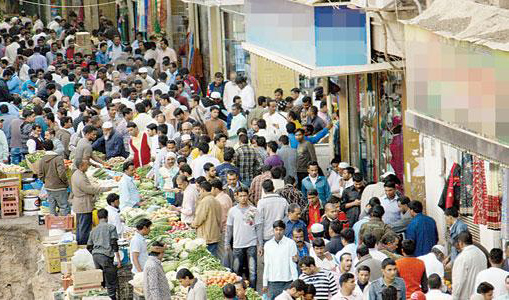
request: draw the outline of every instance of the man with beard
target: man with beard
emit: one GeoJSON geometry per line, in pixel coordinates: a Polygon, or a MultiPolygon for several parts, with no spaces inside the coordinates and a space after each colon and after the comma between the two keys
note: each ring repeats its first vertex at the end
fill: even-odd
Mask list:
{"type": "Polygon", "coordinates": [[[106,154],[106,160],[111,158],[120,156],[125,158],[129,155],[125,149],[124,145],[123,136],[117,133],[113,127],[113,125],[110,121],[106,121],[102,126],[103,132],[103,136],[95,141],[92,146],[93,150],[102,152],[106,154]]]}

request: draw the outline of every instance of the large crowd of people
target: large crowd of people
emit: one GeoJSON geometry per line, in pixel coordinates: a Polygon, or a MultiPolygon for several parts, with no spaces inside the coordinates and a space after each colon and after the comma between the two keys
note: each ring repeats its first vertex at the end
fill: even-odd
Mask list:
{"type": "MultiPolygon", "coordinates": [[[[197,235],[206,241],[208,250],[225,265],[270,299],[345,299],[349,300],[438,299],[509,299],[509,244],[504,250],[495,248],[488,251],[476,243],[455,208],[448,208],[443,215],[449,228],[447,237],[439,237],[435,220],[425,215],[422,203],[404,196],[399,178],[393,173],[384,173],[379,182],[369,183],[356,167],[337,158],[330,159],[330,169],[318,164],[315,144],[333,136],[336,112],[330,112],[319,88],[310,97],[296,87],[288,92],[276,87],[273,95],[256,96],[245,74],[216,74],[210,84],[202,85],[181,63],[180,58],[167,40],[138,34],[134,43],[124,45],[111,22],[101,17],[99,28],[91,33],[91,51],[76,51],[76,33],[84,30],[72,13],[68,20],[58,17],[46,25],[36,17],[22,16],[4,19],[0,24],[0,129],[0,155],[3,163],[19,164],[28,154],[45,149],[38,175],[44,182],[52,215],[76,213],[78,245],[89,245],[97,265],[104,269],[108,291],[114,300],[115,271],[112,258],[118,250],[117,241],[124,228],[118,213],[128,207],[138,207],[145,202],[134,182],[134,168],[150,165],[152,169],[149,174],[183,222],[196,229],[197,235]],[[90,165],[109,167],[107,160],[119,156],[126,158],[118,194],[109,194],[107,209],[99,211],[100,224],[92,232],[92,213],[96,194],[110,190],[92,185],[86,173],[90,165]],[[67,179],[66,159],[72,160],[72,178],[67,179]]],[[[155,299],[170,299],[163,278],[157,276],[164,247],[158,244],[148,249],[144,238],[150,231],[150,220],[138,223],[130,248],[133,272],[146,272],[145,285],[155,299]]],[[[188,300],[204,299],[204,285],[185,269],[176,274],[182,285],[190,289],[188,300]]],[[[245,282],[224,289],[226,299],[244,299],[245,282]]]]}

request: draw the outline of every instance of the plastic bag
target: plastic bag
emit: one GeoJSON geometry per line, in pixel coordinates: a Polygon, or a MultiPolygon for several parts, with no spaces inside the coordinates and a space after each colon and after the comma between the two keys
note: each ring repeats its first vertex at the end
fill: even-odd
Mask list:
{"type": "Polygon", "coordinates": [[[72,265],[78,270],[76,271],[84,271],[88,270],[95,269],[95,265],[94,263],[92,254],[87,250],[83,249],[78,249],[75,253],[71,260],[72,261],[72,265]]]}

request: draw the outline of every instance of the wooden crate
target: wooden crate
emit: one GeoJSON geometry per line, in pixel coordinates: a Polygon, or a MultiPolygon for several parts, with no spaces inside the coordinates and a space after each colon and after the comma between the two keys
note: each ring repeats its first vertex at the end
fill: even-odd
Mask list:
{"type": "Polygon", "coordinates": [[[55,229],[72,230],[74,227],[74,215],[60,216],[46,215],[45,218],[45,224],[47,229],[55,229]]]}
{"type": "Polygon", "coordinates": [[[102,270],[96,269],[92,270],[82,271],[75,272],[72,274],[74,290],[76,291],[79,289],[88,288],[92,288],[98,285],[100,286],[103,280],[103,274],[102,270]]]}

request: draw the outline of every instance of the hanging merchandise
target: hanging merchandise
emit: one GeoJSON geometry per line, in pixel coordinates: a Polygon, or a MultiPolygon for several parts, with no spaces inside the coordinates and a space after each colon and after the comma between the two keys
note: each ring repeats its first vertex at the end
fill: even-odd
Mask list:
{"type": "Polygon", "coordinates": [[[486,216],[486,224],[488,227],[488,229],[495,230],[500,230],[501,224],[500,225],[501,217],[501,193],[502,177],[500,172],[500,168],[498,164],[490,163],[489,166],[487,186],[487,195],[485,204],[484,209],[486,216]]]}
{"type": "Polygon", "coordinates": [[[459,208],[460,199],[460,183],[461,167],[457,163],[453,163],[451,170],[439,201],[438,205],[443,211],[447,208],[454,207],[459,208]]]}
{"type": "Polygon", "coordinates": [[[473,160],[473,187],[472,191],[473,195],[473,215],[475,224],[479,224],[486,225],[486,216],[484,212],[484,205],[487,201],[487,193],[485,171],[484,160],[474,157],[473,160]]]}
{"type": "Polygon", "coordinates": [[[461,164],[462,168],[461,172],[460,193],[460,214],[472,216],[473,212],[472,195],[473,173],[473,169],[472,165],[473,161],[471,154],[463,152],[462,155],[461,164]]]}
{"type": "Polygon", "coordinates": [[[509,169],[503,168],[502,194],[501,215],[501,238],[505,240],[509,240],[509,169]]]}

